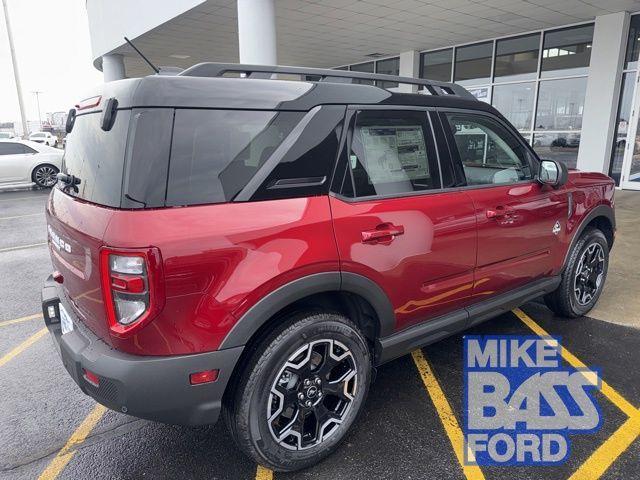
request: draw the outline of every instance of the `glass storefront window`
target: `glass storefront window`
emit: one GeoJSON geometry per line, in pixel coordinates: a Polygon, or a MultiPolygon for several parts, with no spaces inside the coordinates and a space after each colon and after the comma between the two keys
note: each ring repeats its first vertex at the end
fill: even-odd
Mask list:
{"type": "Polygon", "coordinates": [[[494,86],[492,105],[499,111],[519,130],[531,130],[535,92],[535,84],[531,82],[524,83],[500,85],[494,86]]]}
{"type": "Polygon", "coordinates": [[[502,40],[498,40],[496,44],[495,73],[494,72],[495,81],[509,81],[528,80],[536,78],[540,45],[540,34],[536,34],[521,37],[502,40]]]}
{"type": "Polygon", "coordinates": [[[540,82],[538,105],[535,124],[535,130],[580,130],[582,126],[582,120],[587,82],[587,78],[583,77],[540,82]]]}
{"type": "MultiPolygon", "coordinates": [[[[399,76],[399,57],[396,57],[387,59],[376,61],[376,73],[390,75],[399,76]]],[[[393,88],[398,86],[398,82],[379,82],[379,86],[386,88],[393,88]]]]}
{"type": "Polygon", "coordinates": [[[553,31],[545,33],[542,58],[541,71],[541,77],[546,78],[562,76],[584,75],[588,74],[593,37],[594,25],[582,26],[553,31]]]}
{"type": "Polygon", "coordinates": [[[617,185],[620,185],[621,174],[626,144],[626,140],[630,121],[634,88],[634,84],[635,72],[624,73],[622,81],[621,96],[618,112],[609,175],[615,180],[617,185]]]}
{"type": "Polygon", "coordinates": [[[476,85],[490,82],[493,50],[493,41],[484,43],[461,47],[456,49],[455,68],[455,81],[463,85],[476,85]]]}
{"type": "Polygon", "coordinates": [[[476,99],[485,103],[490,103],[490,87],[486,86],[487,87],[480,87],[466,88],[470,93],[476,97],[476,99]]]}
{"type": "MultiPolygon", "coordinates": [[[[374,73],[375,69],[374,62],[369,62],[350,66],[350,70],[352,71],[370,73],[374,73]]],[[[359,79],[353,79],[353,83],[373,85],[375,81],[369,80],[359,79]]]]}
{"type": "Polygon", "coordinates": [[[568,168],[575,168],[577,161],[578,151],[581,138],[580,133],[561,133],[557,134],[534,134],[533,148],[541,159],[553,159],[561,161],[566,164],[568,168]]]}
{"type": "Polygon", "coordinates": [[[631,16],[630,27],[626,52],[625,69],[636,69],[640,52],[640,15],[631,16]]]}
{"type": "Polygon", "coordinates": [[[432,80],[450,82],[451,78],[453,55],[453,48],[432,52],[423,53],[421,56],[421,78],[424,78],[432,80]]]}

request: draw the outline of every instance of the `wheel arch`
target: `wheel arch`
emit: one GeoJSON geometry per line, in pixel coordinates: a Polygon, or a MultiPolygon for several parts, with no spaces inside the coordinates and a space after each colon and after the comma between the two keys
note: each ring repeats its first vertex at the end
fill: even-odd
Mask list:
{"type": "Polygon", "coordinates": [[[606,238],[610,249],[614,244],[616,223],[614,209],[608,205],[599,205],[590,211],[582,220],[580,224],[576,229],[565,256],[563,264],[563,269],[565,268],[572,250],[574,246],[584,231],[589,227],[594,227],[602,231],[606,238]]]}
{"type": "Polygon", "coordinates": [[[268,294],[248,310],[236,323],[221,343],[220,350],[245,345],[250,346],[256,344],[278,325],[281,320],[289,314],[304,309],[329,309],[343,314],[356,323],[373,347],[377,338],[391,334],[395,327],[395,316],[392,305],[385,292],[371,279],[357,274],[336,271],[315,274],[303,277],[286,284],[268,294]]]}

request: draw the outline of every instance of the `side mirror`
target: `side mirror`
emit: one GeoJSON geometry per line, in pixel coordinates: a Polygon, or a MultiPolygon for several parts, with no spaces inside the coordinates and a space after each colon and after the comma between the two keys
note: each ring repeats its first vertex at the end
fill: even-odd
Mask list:
{"type": "Polygon", "coordinates": [[[557,189],[567,183],[568,179],[568,170],[565,164],[556,160],[546,159],[541,160],[537,178],[540,183],[544,185],[549,185],[557,189]]]}

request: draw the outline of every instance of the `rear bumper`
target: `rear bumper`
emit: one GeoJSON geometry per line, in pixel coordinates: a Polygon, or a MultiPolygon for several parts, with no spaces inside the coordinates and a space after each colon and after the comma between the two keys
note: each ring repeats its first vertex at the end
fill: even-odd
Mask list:
{"type": "Polygon", "coordinates": [[[243,349],[239,347],[198,354],[157,357],[153,356],[136,356],[116,351],[93,334],[74,316],[73,311],[50,276],[42,289],[42,305],[45,322],[66,369],[82,391],[110,409],[142,418],[171,424],[196,425],[215,423],[220,415],[222,397],[230,377],[243,349]],[[189,374],[217,368],[220,374],[215,382],[193,386],[189,381],[189,374]],[[61,330],[58,305],[61,301],[73,319],[75,329],[63,336],[61,330]],[[84,378],[83,368],[99,376],[100,381],[97,387],[84,378]],[[50,305],[54,305],[56,317],[49,319],[47,310],[50,305]]]}

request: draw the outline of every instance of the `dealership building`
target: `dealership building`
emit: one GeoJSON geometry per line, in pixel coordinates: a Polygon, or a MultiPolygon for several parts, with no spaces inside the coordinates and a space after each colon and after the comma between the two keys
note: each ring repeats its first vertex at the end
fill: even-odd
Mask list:
{"type": "MultiPolygon", "coordinates": [[[[154,73],[124,40],[125,35],[156,65],[184,68],[203,61],[306,66],[389,74],[456,82],[466,87],[480,101],[491,103],[516,126],[542,158],[557,158],[572,167],[609,173],[623,189],[640,189],[640,91],[637,87],[640,38],[640,0],[199,0],[86,0],[95,67],[104,72],[105,81],[154,73]]],[[[385,84],[384,88],[410,89],[416,86],[385,84]]]]}

